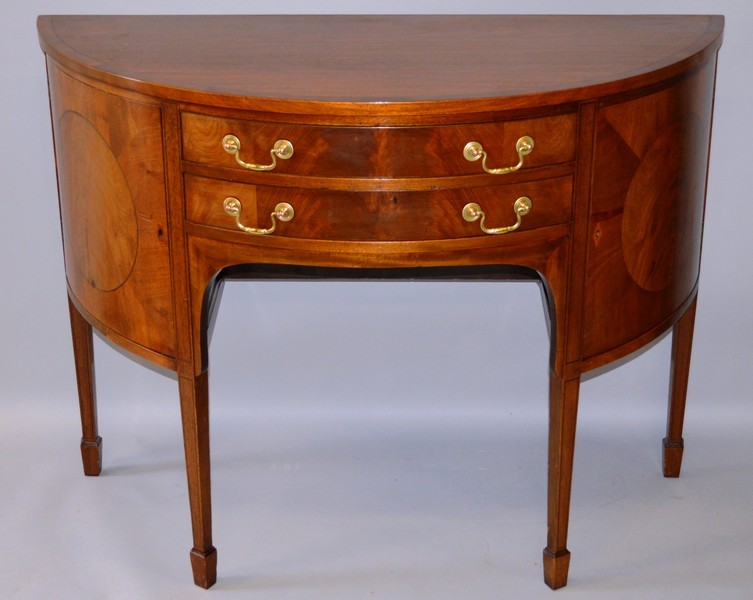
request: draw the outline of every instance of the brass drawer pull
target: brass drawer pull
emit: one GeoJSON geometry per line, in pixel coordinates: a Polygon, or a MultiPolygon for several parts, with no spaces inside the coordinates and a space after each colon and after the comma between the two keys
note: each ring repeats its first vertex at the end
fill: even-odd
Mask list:
{"type": "Polygon", "coordinates": [[[462,211],[462,215],[465,220],[469,222],[474,222],[480,219],[480,227],[483,232],[493,235],[505,234],[514,231],[519,228],[522,222],[522,217],[529,213],[532,208],[532,202],[530,198],[524,196],[517,199],[513,205],[513,209],[517,216],[517,222],[510,226],[495,228],[487,228],[485,225],[485,213],[477,203],[470,203],[466,204],[462,211]]]}
{"type": "Polygon", "coordinates": [[[275,168],[277,164],[277,158],[284,160],[290,159],[295,151],[293,145],[290,141],[282,139],[276,141],[270,152],[272,159],[272,163],[268,165],[262,165],[247,163],[240,159],[239,155],[241,144],[239,138],[231,134],[227,134],[222,141],[222,147],[228,154],[232,155],[240,166],[247,169],[255,171],[269,171],[275,168]]]}
{"type": "Polygon", "coordinates": [[[515,166],[493,169],[486,166],[487,154],[480,143],[475,141],[468,142],[464,148],[463,153],[465,159],[472,162],[483,158],[482,163],[483,170],[488,173],[498,175],[502,175],[519,170],[523,165],[525,156],[529,155],[534,150],[534,139],[528,136],[524,136],[519,138],[516,144],[516,151],[519,157],[519,161],[515,166]]]}
{"type": "Polygon", "coordinates": [[[272,226],[266,229],[254,228],[243,225],[240,221],[240,216],[242,209],[242,205],[239,199],[234,197],[228,197],[223,201],[223,206],[226,213],[235,218],[237,227],[244,232],[255,235],[267,235],[273,233],[276,228],[277,220],[287,222],[293,219],[294,215],[294,209],[289,203],[278,203],[271,214],[272,226]]]}

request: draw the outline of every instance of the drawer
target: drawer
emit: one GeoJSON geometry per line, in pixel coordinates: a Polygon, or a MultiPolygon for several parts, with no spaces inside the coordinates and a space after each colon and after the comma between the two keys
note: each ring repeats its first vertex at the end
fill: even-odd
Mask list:
{"type": "Polygon", "coordinates": [[[224,211],[225,198],[236,198],[240,204],[239,222],[246,227],[269,229],[272,224],[271,214],[279,203],[288,203],[294,208],[294,217],[288,222],[278,222],[272,235],[292,238],[363,241],[434,240],[488,235],[481,230],[480,221],[470,222],[463,218],[463,208],[470,203],[477,203],[485,214],[485,227],[490,228],[508,227],[516,223],[517,217],[514,206],[517,199],[524,196],[530,198],[532,204],[530,212],[522,217],[520,227],[507,235],[569,221],[572,203],[572,178],[564,177],[507,185],[411,192],[358,192],[249,185],[188,175],[185,179],[187,220],[195,223],[239,232],[236,218],[224,211]]]}
{"type": "Polygon", "coordinates": [[[293,155],[286,160],[278,159],[273,171],[288,174],[324,177],[388,177],[392,178],[435,177],[483,174],[482,160],[470,161],[464,157],[464,146],[473,141],[480,143],[488,156],[487,163],[490,168],[502,168],[515,165],[520,161],[516,146],[520,138],[528,136],[534,140],[534,150],[524,158],[522,169],[562,163],[574,160],[576,115],[569,114],[533,119],[488,123],[422,127],[329,127],[239,120],[185,113],[182,117],[183,156],[185,160],[212,165],[242,169],[235,157],[223,150],[223,140],[228,133],[236,136],[240,143],[239,158],[245,162],[265,166],[272,163],[270,152],[278,140],[287,140],[293,145],[293,155]]]}

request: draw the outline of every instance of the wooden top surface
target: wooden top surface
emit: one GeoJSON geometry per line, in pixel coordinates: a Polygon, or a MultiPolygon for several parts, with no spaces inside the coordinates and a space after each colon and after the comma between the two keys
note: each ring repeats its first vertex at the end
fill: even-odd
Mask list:
{"type": "Polygon", "coordinates": [[[41,46],[53,59],[81,73],[126,88],[176,100],[228,106],[299,112],[374,112],[457,111],[514,108],[556,104],[602,96],[652,84],[695,65],[720,46],[724,20],[717,16],[394,16],[40,16],[38,22],[41,46]]]}

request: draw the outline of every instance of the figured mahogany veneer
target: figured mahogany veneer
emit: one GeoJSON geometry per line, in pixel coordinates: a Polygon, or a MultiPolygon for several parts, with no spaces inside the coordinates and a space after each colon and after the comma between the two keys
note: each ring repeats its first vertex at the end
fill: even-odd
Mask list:
{"type": "Polygon", "coordinates": [[[218,166],[242,168],[215,142],[229,132],[248,142],[242,146],[242,154],[264,158],[277,139],[296,140],[295,147],[305,148],[305,161],[298,157],[281,164],[277,170],[282,173],[320,177],[340,177],[345,173],[351,178],[449,177],[455,175],[470,175],[482,173],[478,163],[465,160],[457,147],[463,148],[468,141],[485,140],[484,148],[500,164],[514,164],[518,161],[515,148],[518,138],[527,135],[537,140],[548,140],[544,146],[539,145],[526,162],[526,167],[532,167],[564,163],[574,160],[576,115],[572,113],[545,118],[433,127],[331,127],[269,123],[218,118],[182,113],[183,153],[185,160],[218,166]]]}
{"type": "Polygon", "coordinates": [[[216,579],[216,551],[212,544],[208,437],[208,331],[224,277],[506,277],[514,273],[542,281],[551,322],[548,541],[544,552],[544,579],[553,589],[566,585],[570,552],[566,548],[578,391],[582,373],[629,354],[673,327],[671,390],[663,473],[678,477],[683,449],[682,431],[699,272],[716,63],[724,19],[712,16],[225,16],[212,17],[39,17],[39,39],[46,52],[64,248],[83,433],[81,447],[86,475],[97,475],[101,470],[101,439],[97,430],[91,327],[139,356],[178,372],[194,545],[190,555],[195,583],[208,588],[216,579]],[[287,140],[294,152],[276,158],[273,169],[254,171],[243,167],[222,144],[234,134],[241,145],[237,157],[247,163],[272,167],[272,147],[287,140]],[[476,141],[485,150],[488,168],[516,167],[505,174],[485,173],[481,160],[468,161],[463,149],[476,141]],[[534,148],[526,155],[517,142],[530,136],[534,148]],[[482,230],[516,226],[513,231],[493,235],[482,230]]]}
{"type": "Polygon", "coordinates": [[[463,207],[470,202],[479,202],[487,209],[488,219],[493,223],[515,222],[513,206],[519,196],[530,197],[535,207],[521,225],[519,232],[569,222],[572,200],[572,177],[558,177],[516,184],[427,191],[354,191],[257,186],[185,175],[186,220],[237,232],[236,223],[222,210],[216,210],[227,196],[238,197],[244,208],[244,220],[265,223],[277,203],[285,201],[299,208],[291,222],[279,226],[285,237],[326,240],[414,240],[464,238],[479,235],[479,223],[466,222],[461,216],[463,207]]]}

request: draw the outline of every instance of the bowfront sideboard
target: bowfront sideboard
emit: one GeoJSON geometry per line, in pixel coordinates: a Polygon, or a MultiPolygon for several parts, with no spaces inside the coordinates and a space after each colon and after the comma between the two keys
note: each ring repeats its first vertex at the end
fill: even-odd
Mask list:
{"type": "Polygon", "coordinates": [[[717,53],[722,40],[722,16],[41,16],[37,25],[47,64],[67,284],[83,433],[81,448],[86,475],[99,475],[103,448],[97,427],[91,328],[137,356],[177,372],[193,533],[190,556],[195,584],[209,588],[217,578],[211,526],[207,334],[226,278],[532,278],[542,282],[551,336],[548,522],[543,578],[552,589],[566,585],[570,556],[566,544],[580,375],[625,356],[673,328],[671,379],[663,474],[679,476],[683,447],[682,431],[699,272],[717,53]]]}

